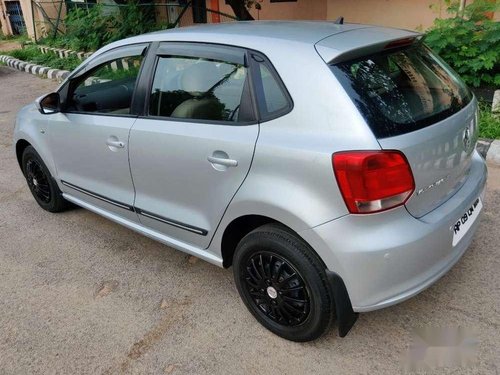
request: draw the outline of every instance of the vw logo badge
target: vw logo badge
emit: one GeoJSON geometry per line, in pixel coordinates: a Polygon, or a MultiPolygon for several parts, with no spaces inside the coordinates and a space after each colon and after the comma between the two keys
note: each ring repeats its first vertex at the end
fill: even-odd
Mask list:
{"type": "Polygon", "coordinates": [[[471,124],[465,128],[463,135],[463,141],[464,149],[467,150],[468,150],[471,145],[472,141],[472,138],[471,129],[473,125],[473,122],[471,122],[471,124]]]}

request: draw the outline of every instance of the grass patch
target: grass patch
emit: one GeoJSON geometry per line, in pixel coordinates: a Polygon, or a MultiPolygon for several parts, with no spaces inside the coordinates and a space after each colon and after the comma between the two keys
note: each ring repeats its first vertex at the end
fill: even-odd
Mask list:
{"type": "Polygon", "coordinates": [[[483,138],[494,139],[500,139],[500,117],[496,117],[492,114],[491,109],[491,105],[488,103],[482,103],[482,101],[479,105],[480,114],[479,112],[479,137],[483,138]]]}
{"type": "Polygon", "coordinates": [[[42,54],[40,50],[35,46],[26,46],[25,48],[0,53],[3,54],[8,55],[20,60],[27,62],[52,68],[72,71],[79,65],[81,64],[81,60],[79,60],[76,56],[72,56],[65,58],[61,58],[52,53],[42,54]]]}
{"type": "Polygon", "coordinates": [[[6,35],[0,34],[0,41],[6,41],[24,43],[29,41],[30,40],[27,34],[15,35],[6,35]]]}

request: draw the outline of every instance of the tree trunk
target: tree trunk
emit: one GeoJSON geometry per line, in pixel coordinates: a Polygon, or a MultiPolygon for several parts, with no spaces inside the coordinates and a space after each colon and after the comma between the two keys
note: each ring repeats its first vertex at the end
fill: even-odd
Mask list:
{"type": "Polygon", "coordinates": [[[227,2],[228,4],[232,9],[236,17],[240,20],[245,21],[250,20],[254,20],[253,16],[250,13],[247,8],[245,4],[245,0],[228,0],[227,2]]]}

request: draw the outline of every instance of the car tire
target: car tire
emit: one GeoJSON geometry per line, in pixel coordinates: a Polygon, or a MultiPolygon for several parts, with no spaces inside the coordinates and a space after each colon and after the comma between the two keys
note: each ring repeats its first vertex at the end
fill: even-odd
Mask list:
{"type": "Polygon", "coordinates": [[[72,206],[69,202],[64,199],[60,190],[56,182],[50,173],[44,162],[36,151],[32,146],[28,146],[24,151],[22,157],[22,169],[30,190],[33,196],[40,207],[47,211],[55,213],[63,211],[72,206]]]}
{"type": "Polygon", "coordinates": [[[281,337],[292,341],[303,342],[316,339],[327,331],[334,316],[332,298],[330,294],[324,265],[314,251],[301,239],[285,227],[277,224],[267,224],[252,231],[243,238],[236,247],[233,263],[233,269],[236,286],[243,301],[249,310],[264,327],[281,337]]]}

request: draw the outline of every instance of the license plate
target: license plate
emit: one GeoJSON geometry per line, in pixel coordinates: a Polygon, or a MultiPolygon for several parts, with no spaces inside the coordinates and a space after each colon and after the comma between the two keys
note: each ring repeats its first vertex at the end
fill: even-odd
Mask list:
{"type": "Polygon", "coordinates": [[[479,213],[483,206],[480,198],[477,198],[474,202],[460,218],[456,222],[453,227],[453,232],[454,230],[452,245],[454,246],[463,238],[479,215],[479,213]]]}

